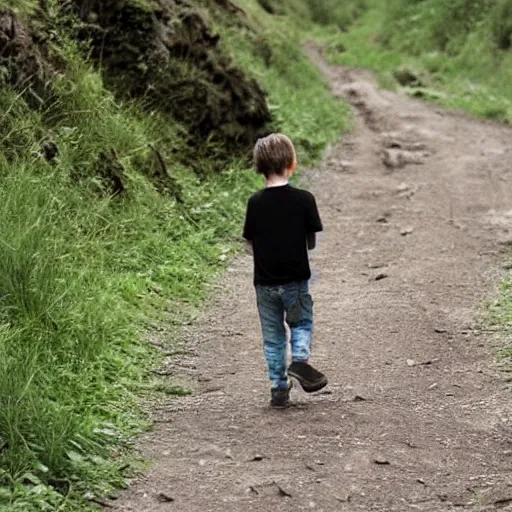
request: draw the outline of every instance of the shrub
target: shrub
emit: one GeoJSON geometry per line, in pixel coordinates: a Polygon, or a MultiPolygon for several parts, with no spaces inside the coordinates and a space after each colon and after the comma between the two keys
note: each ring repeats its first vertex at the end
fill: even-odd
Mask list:
{"type": "Polygon", "coordinates": [[[501,50],[507,50],[511,48],[512,44],[512,0],[500,0],[492,10],[490,16],[492,36],[495,43],[501,50]]]}
{"type": "Polygon", "coordinates": [[[320,25],[337,25],[344,30],[364,11],[367,6],[366,0],[307,0],[313,22],[320,25]]]}

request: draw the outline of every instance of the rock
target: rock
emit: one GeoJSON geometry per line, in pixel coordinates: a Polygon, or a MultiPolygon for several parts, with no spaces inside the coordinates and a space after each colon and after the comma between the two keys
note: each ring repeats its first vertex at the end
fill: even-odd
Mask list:
{"type": "Polygon", "coordinates": [[[148,7],[145,2],[121,0],[70,0],[71,10],[85,23],[78,25],[76,39],[90,42],[91,58],[102,68],[105,85],[120,98],[130,100],[142,98],[147,109],[167,115],[186,129],[188,134],[180,151],[184,152],[184,162],[199,161],[197,152],[207,144],[216,145],[228,155],[246,155],[258,138],[268,132],[268,124],[272,119],[265,92],[255,79],[238,67],[221,43],[219,35],[212,32],[208,20],[190,0],[167,0],[148,7]],[[89,21],[92,14],[97,21],[93,24],[89,21]]]}
{"type": "Polygon", "coordinates": [[[417,73],[408,68],[403,67],[397,69],[393,71],[393,75],[396,81],[403,87],[408,86],[422,87],[423,84],[417,73]]]}
{"type": "Polygon", "coordinates": [[[159,493],[157,496],[157,500],[161,503],[167,503],[174,502],[175,500],[174,498],[164,493],[159,493]]]}
{"type": "Polygon", "coordinates": [[[428,389],[430,390],[434,389],[438,387],[438,383],[434,383],[430,385],[428,389]]]}
{"type": "Polygon", "coordinates": [[[352,166],[351,162],[347,161],[340,161],[339,164],[341,171],[346,172],[350,171],[352,167],[352,166]]]}
{"type": "Polygon", "coordinates": [[[447,330],[443,328],[436,328],[433,330],[437,333],[442,334],[447,333],[447,330]]]}
{"type": "Polygon", "coordinates": [[[401,236],[407,236],[413,233],[413,228],[409,227],[405,228],[402,228],[400,232],[401,236]]]}
{"type": "Polygon", "coordinates": [[[286,497],[291,498],[292,496],[292,494],[281,486],[276,482],[274,482],[278,490],[279,495],[282,497],[286,497]]]}
{"type": "Polygon", "coordinates": [[[389,277],[388,274],[384,273],[380,273],[375,277],[375,281],[379,281],[385,279],[389,277]]]}
{"type": "Polygon", "coordinates": [[[385,149],[382,153],[381,159],[383,163],[387,168],[392,169],[398,169],[404,167],[406,164],[406,162],[401,151],[393,149],[385,149]]]}
{"type": "Polygon", "coordinates": [[[262,461],[265,457],[262,455],[258,455],[260,454],[256,455],[251,459],[251,462],[257,462],[262,461]]]}
{"type": "Polygon", "coordinates": [[[366,401],[366,398],[363,397],[359,395],[357,395],[351,400],[354,402],[362,402],[366,401]]]}
{"type": "Polygon", "coordinates": [[[410,359],[407,360],[407,365],[411,367],[415,366],[416,364],[416,362],[414,360],[410,359]]]}
{"type": "Polygon", "coordinates": [[[48,79],[53,73],[49,64],[44,60],[27,27],[15,14],[3,8],[0,12],[0,66],[3,70],[2,77],[8,84],[18,90],[34,108],[41,107],[40,101],[46,96],[48,79]]]}
{"type": "Polygon", "coordinates": [[[381,458],[376,458],[375,460],[374,458],[374,463],[378,465],[390,465],[390,463],[387,459],[381,458]]]}

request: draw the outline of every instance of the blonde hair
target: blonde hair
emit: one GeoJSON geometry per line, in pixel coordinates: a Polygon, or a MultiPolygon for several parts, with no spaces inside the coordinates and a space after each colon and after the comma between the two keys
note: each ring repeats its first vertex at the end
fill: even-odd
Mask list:
{"type": "Polygon", "coordinates": [[[266,177],[273,175],[282,175],[288,169],[292,167],[296,159],[296,153],[292,141],[286,135],[280,134],[272,134],[264,138],[258,140],[254,149],[254,161],[257,173],[264,175],[266,177]]]}

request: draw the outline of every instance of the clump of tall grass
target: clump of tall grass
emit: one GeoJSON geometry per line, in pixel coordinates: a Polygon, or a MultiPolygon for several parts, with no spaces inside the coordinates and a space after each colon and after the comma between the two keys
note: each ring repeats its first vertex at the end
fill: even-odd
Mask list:
{"type": "Polygon", "coordinates": [[[324,25],[336,25],[343,29],[347,29],[352,23],[367,7],[367,0],[348,0],[344,1],[334,0],[307,0],[307,4],[309,8],[311,19],[315,24],[324,25]]]}
{"type": "Polygon", "coordinates": [[[0,9],[8,9],[18,14],[28,15],[33,13],[37,8],[37,0],[0,0],[0,9]]]}

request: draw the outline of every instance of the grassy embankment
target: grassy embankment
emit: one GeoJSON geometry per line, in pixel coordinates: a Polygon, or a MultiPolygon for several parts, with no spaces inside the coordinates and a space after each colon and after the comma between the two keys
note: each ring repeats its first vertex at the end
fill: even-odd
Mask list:
{"type": "MultiPolygon", "coordinates": [[[[246,199],[259,182],[243,161],[224,162],[224,172],[208,172],[220,163],[207,158],[194,164],[205,171],[199,176],[177,158],[183,145],[182,128],[157,114],[149,115],[136,103],[120,102],[107,90],[101,77],[70,37],[68,20],[61,24],[57,10],[52,8],[50,48],[63,70],[52,78],[51,99],[39,105],[38,98],[0,82],[0,465],[0,510],[8,512],[31,512],[47,510],[86,510],[94,499],[107,495],[125,484],[130,441],[146,424],[137,399],[149,390],[179,391],[170,384],[150,381],[147,371],[156,358],[143,334],[157,325],[181,324],[188,306],[199,306],[209,284],[235,250],[246,199]],[[150,145],[161,147],[181,198],[158,192],[141,169],[150,156],[150,145]],[[98,170],[98,162],[112,154],[127,186],[122,195],[109,198],[98,170]],[[42,141],[49,140],[58,147],[58,156],[49,161],[41,156],[42,141]]],[[[202,11],[221,34],[227,51],[268,90],[276,128],[287,132],[297,142],[302,164],[317,160],[326,144],[338,138],[345,125],[345,107],[333,101],[319,74],[300,53],[300,40],[311,25],[309,9],[298,0],[294,4],[304,10],[299,32],[290,15],[270,15],[255,0],[240,1],[250,21],[246,29],[236,28],[221,16],[202,11]]],[[[0,8],[14,9],[26,21],[34,10],[37,1],[0,0],[0,8]]]]}
{"type": "MultiPolygon", "coordinates": [[[[445,106],[459,108],[481,117],[512,124],[512,0],[459,0],[448,2],[441,0],[394,0],[387,2],[376,0],[366,0],[362,15],[348,32],[317,31],[316,37],[328,45],[330,59],[334,62],[349,66],[370,68],[376,72],[383,86],[404,91],[412,95],[432,100],[445,106]]],[[[501,298],[491,306],[490,323],[509,332],[512,327],[512,279],[505,279],[501,286],[501,298]]],[[[504,359],[512,360],[512,349],[510,345],[502,351],[504,359]]]]}

